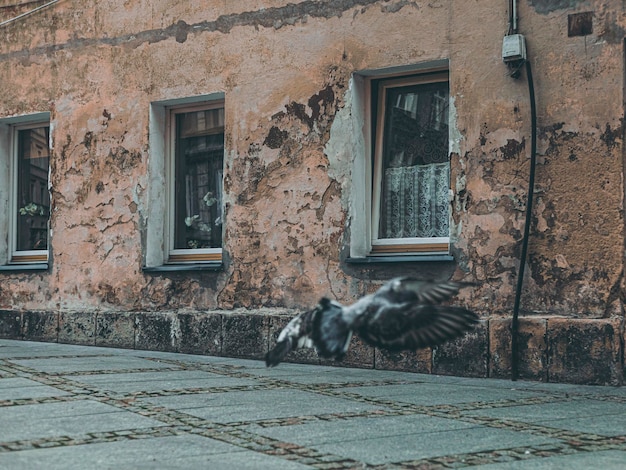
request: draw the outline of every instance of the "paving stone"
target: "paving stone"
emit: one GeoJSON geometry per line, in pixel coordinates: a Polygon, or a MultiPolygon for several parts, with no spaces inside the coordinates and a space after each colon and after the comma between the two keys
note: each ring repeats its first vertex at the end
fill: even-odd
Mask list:
{"type": "Polygon", "coordinates": [[[397,401],[419,405],[437,405],[449,403],[455,404],[462,403],[484,402],[506,400],[513,400],[541,395],[536,392],[514,390],[503,388],[478,387],[468,386],[420,383],[414,384],[387,385],[383,387],[375,386],[350,388],[344,390],[368,396],[392,398],[397,401]]]}
{"type": "Polygon", "coordinates": [[[260,394],[255,391],[235,391],[227,393],[204,394],[173,397],[160,397],[143,399],[150,403],[178,410],[215,422],[224,423],[306,415],[314,415],[320,413],[333,413],[345,411],[370,410],[375,410],[377,407],[340,398],[329,397],[299,390],[265,390],[260,394]]]}
{"type": "Polygon", "coordinates": [[[149,392],[163,390],[167,390],[220,387],[252,386],[258,384],[254,380],[239,378],[227,377],[208,372],[183,370],[179,371],[140,372],[128,373],[96,375],[72,376],[70,380],[107,390],[122,393],[129,393],[143,391],[149,392]]]}
{"type": "Polygon", "coordinates": [[[50,397],[67,396],[69,393],[50,386],[44,385],[35,381],[20,377],[12,377],[8,378],[0,378],[0,401],[5,400],[16,400],[30,398],[37,398],[50,397]]]}
{"type": "Polygon", "coordinates": [[[0,429],[0,442],[7,442],[44,437],[63,436],[70,436],[79,433],[110,431],[121,429],[132,429],[164,425],[158,421],[91,400],[78,400],[70,402],[48,403],[6,407],[0,407],[0,421],[2,425],[0,429]]]}
{"type": "Polygon", "coordinates": [[[122,468],[145,469],[163,468],[174,469],[211,468],[284,468],[297,470],[306,467],[296,464],[289,464],[279,459],[243,450],[225,443],[202,437],[201,436],[183,436],[159,437],[152,439],[129,440],[50,449],[41,449],[10,453],[0,453],[0,468],[22,469],[31,468],[40,468],[66,470],[82,470],[86,468],[122,468]]]}
{"type": "Polygon", "coordinates": [[[48,373],[68,373],[90,371],[123,370],[128,369],[163,369],[171,367],[171,365],[136,357],[126,356],[114,356],[108,357],[103,355],[98,357],[67,357],[17,360],[12,362],[20,365],[48,373]]]}
{"type": "Polygon", "coordinates": [[[467,412],[468,414],[486,416],[507,420],[514,420],[529,423],[539,424],[555,428],[575,431],[581,433],[589,433],[607,436],[618,436],[626,434],[626,403],[617,409],[614,402],[582,398],[563,402],[554,402],[548,407],[544,405],[535,405],[513,406],[502,408],[485,409],[478,411],[467,412]]]}
{"type": "MultiPolygon", "coordinates": [[[[22,469],[39,468],[288,468],[446,468],[492,466],[484,468],[620,468],[626,449],[626,388],[440,376],[413,373],[286,363],[267,370],[262,360],[67,345],[0,339],[0,468],[22,469]]],[[[185,322],[170,314],[168,342],[180,349],[177,330],[185,322]]]]}
{"type": "Polygon", "coordinates": [[[259,431],[274,438],[311,447],[318,451],[340,456],[373,465],[416,459],[430,458],[449,454],[452,446],[456,452],[469,452],[520,445],[530,445],[557,441],[553,439],[538,436],[526,435],[512,431],[472,426],[450,420],[428,417],[412,416],[392,418],[361,418],[348,422],[340,421],[316,423],[298,426],[266,429],[259,431]],[[388,420],[390,424],[377,423],[378,420],[388,420]],[[404,426],[400,425],[400,420],[404,420],[404,426]]]}
{"type": "Polygon", "coordinates": [[[626,459],[626,451],[608,450],[591,453],[578,453],[571,455],[555,456],[532,460],[521,460],[502,463],[495,463],[471,467],[478,470],[544,470],[549,469],[588,470],[593,468],[597,468],[600,464],[603,470],[624,470],[626,459]]]}

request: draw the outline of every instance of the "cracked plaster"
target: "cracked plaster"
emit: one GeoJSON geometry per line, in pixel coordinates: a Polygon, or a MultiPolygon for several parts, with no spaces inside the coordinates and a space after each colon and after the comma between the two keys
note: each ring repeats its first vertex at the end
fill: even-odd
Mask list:
{"type": "MultiPolygon", "coordinates": [[[[375,288],[384,276],[370,267],[357,273],[345,265],[354,214],[362,208],[351,192],[357,176],[354,163],[364,151],[358,104],[353,101],[354,72],[449,59],[455,133],[451,136],[455,275],[480,283],[464,302],[486,314],[508,314],[512,304],[527,190],[529,135],[527,95],[524,79],[512,80],[498,57],[502,31],[506,30],[506,6],[432,2],[334,0],[330,2],[228,2],[199,9],[193,3],[107,2],[79,1],[71,8],[62,2],[25,21],[0,28],[0,80],[3,84],[0,117],[51,110],[54,148],[51,168],[52,220],[52,266],[49,273],[1,275],[0,308],[120,310],[190,308],[305,307],[324,294],[346,301],[375,288]],[[141,272],[150,181],[145,174],[151,154],[148,137],[149,103],[217,92],[226,93],[225,272],[150,276],[141,272]]],[[[559,2],[563,11],[594,10],[597,34],[584,38],[566,38],[567,18],[557,12],[540,10],[545,2],[520,2],[521,27],[526,35],[536,80],[539,114],[539,160],[528,275],[522,304],[528,313],[551,313],[594,318],[620,314],[623,255],[623,106],[613,96],[621,96],[624,64],[621,46],[614,36],[625,27],[622,2],[599,1],[559,2]]]]}

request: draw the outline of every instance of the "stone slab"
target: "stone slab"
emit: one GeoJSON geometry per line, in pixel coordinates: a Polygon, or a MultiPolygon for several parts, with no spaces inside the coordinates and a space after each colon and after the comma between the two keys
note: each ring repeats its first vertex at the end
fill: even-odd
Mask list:
{"type": "Polygon", "coordinates": [[[222,347],[222,315],[210,313],[178,313],[177,316],[181,334],[178,344],[178,351],[183,353],[209,355],[220,355],[222,347]]]}
{"type": "Polygon", "coordinates": [[[524,434],[511,431],[469,425],[446,419],[422,416],[392,418],[360,418],[347,421],[318,422],[309,424],[266,429],[259,432],[274,438],[307,446],[319,451],[353,459],[371,465],[379,465],[387,463],[430,458],[450,454],[452,446],[455,453],[472,452],[517,446],[542,444],[557,441],[549,438],[524,434]]]}
{"type": "Polygon", "coordinates": [[[269,389],[260,393],[253,391],[236,391],[225,393],[218,393],[168,397],[147,398],[143,400],[153,404],[183,411],[191,415],[219,423],[226,423],[298,416],[344,412],[371,411],[381,408],[375,406],[298,390],[274,389],[269,389]]]}
{"type": "Polygon", "coordinates": [[[69,446],[50,449],[40,449],[9,453],[0,453],[0,468],[19,470],[38,468],[45,468],[49,470],[83,470],[87,468],[97,468],[108,469],[115,468],[150,469],[161,468],[187,470],[204,468],[219,469],[274,469],[278,468],[290,470],[304,469],[308,467],[273,457],[244,450],[235,446],[200,436],[187,435],[154,438],[90,444],[83,446],[69,446]]]}
{"type": "Polygon", "coordinates": [[[59,328],[58,341],[61,343],[66,343],[82,345],[95,345],[96,314],[88,312],[59,312],[59,328]]]}
{"type": "Polygon", "coordinates": [[[7,310],[0,310],[0,338],[21,339],[21,315],[19,312],[7,310]]]}
{"type": "Polygon", "coordinates": [[[570,430],[582,433],[591,433],[606,436],[626,436],[626,406],[616,407],[615,403],[591,399],[582,398],[573,401],[555,402],[548,407],[544,405],[534,405],[514,406],[466,412],[471,415],[477,415],[537,424],[570,430]]]}
{"type": "Polygon", "coordinates": [[[142,391],[177,390],[204,388],[229,387],[253,385],[258,384],[254,380],[239,378],[227,377],[202,371],[192,371],[183,370],[177,371],[142,372],[97,375],[71,376],[72,381],[119,393],[130,393],[142,391]]]}
{"type": "Polygon", "coordinates": [[[113,431],[125,429],[133,429],[160,426],[164,424],[156,420],[138,415],[109,405],[89,400],[80,400],[65,402],[35,404],[10,407],[0,407],[0,442],[13,441],[47,437],[71,436],[80,433],[113,431]]]}
{"type": "Polygon", "coordinates": [[[54,312],[32,311],[22,312],[22,335],[24,339],[31,341],[58,342],[58,313],[54,312]]]}
{"type": "Polygon", "coordinates": [[[610,450],[597,452],[589,453],[577,453],[570,455],[547,457],[535,460],[522,460],[506,462],[499,462],[495,464],[481,465],[473,468],[481,470],[548,470],[552,469],[556,470],[560,469],[575,470],[589,470],[598,467],[599,461],[603,470],[623,470],[626,459],[626,451],[610,450]]]}
{"type": "Polygon", "coordinates": [[[260,315],[254,315],[239,313],[231,313],[229,314],[224,314],[222,320],[222,354],[226,356],[233,357],[262,359],[267,351],[269,344],[269,317],[260,315]]]}
{"type": "Polygon", "coordinates": [[[35,381],[20,377],[7,377],[5,378],[0,378],[0,401],[5,400],[16,400],[34,398],[66,396],[70,393],[40,383],[35,381]]]}
{"type": "Polygon", "coordinates": [[[550,381],[588,384],[615,385],[623,383],[623,352],[620,339],[621,333],[619,319],[600,319],[596,320],[561,318],[549,318],[547,330],[548,352],[548,369],[550,381]]]}
{"type": "Polygon", "coordinates": [[[432,372],[436,374],[447,375],[460,375],[468,377],[488,377],[488,363],[489,351],[488,330],[489,326],[488,321],[480,320],[474,330],[455,340],[444,344],[433,349],[433,363],[432,372]]]}
{"type": "Polygon", "coordinates": [[[419,383],[415,384],[386,385],[382,387],[375,386],[357,387],[351,387],[345,390],[354,393],[358,393],[366,396],[382,398],[392,398],[400,402],[430,406],[435,405],[482,402],[520,399],[541,395],[535,392],[515,390],[500,388],[461,386],[457,384],[444,385],[438,384],[419,383]]]}
{"type": "Polygon", "coordinates": [[[66,357],[34,359],[24,359],[12,361],[17,364],[43,372],[56,374],[91,371],[122,370],[131,369],[162,369],[172,367],[168,364],[136,357],[122,356],[113,355],[115,356],[83,357],[66,357]]]}
{"type": "Polygon", "coordinates": [[[95,334],[95,340],[96,346],[112,347],[117,348],[135,348],[135,313],[126,313],[108,312],[106,313],[98,313],[96,317],[95,334]]]}
{"type": "Polygon", "coordinates": [[[421,373],[432,373],[432,361],[433,353],[431,348],[420,349],[416,351],[391,352],[378,349],[375,350],[375,369],[407,371],[421,373]]]}
{"type": "MultiPolygon", "coordinates": [[[[548,381],[547,352],[546,334],[547,330],[547,320],[543,318],[519,318],[518,327],[518,379],[524,379],[544,381],[548,381]]],[[[510,378],[512,358],[511,353],[511,318],[506,318],[489,319],[490,369],[490,377],[499,378],[510,378]]]]}
{"type": "Polygon", "coordinates": [[[177,351],[180,334],[176,314],[172,312],[156,312],[152,313],[146,312],[136,313],[136,329],[135,348],[140,349],[173,352],[177,351]]]}

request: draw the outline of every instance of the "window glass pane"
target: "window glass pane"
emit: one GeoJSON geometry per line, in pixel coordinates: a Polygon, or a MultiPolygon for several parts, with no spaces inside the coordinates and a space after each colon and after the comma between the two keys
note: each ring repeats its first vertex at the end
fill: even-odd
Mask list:
{"type": "Polygon", "coordinates": [[[385,89],[385,102],[382,143],[380,219],[378,238],[412,238],[449,237],[448,203],[449,183],[448,126],[448,109],[449,95],[447,82],[390,87],[385,89]]]}
{"type": "Polygon", "coordinates": [[[176,114],[175,184],[175,208],[174,249],[221,248],[222,238],[222,191],[224,140],[224,108],[215,109],[176,114]]]}
{"type": "Polygon", "coordinates": [[[49,159],[49,127],[38,127],[40,128],[26,129],[17,131],[18,152],[17,157],[17,234],[16,247],[17,251],[38,250],[46,250],[48,246],[48,222],[50,206],[50,201],[48,187],[49,159]]]}

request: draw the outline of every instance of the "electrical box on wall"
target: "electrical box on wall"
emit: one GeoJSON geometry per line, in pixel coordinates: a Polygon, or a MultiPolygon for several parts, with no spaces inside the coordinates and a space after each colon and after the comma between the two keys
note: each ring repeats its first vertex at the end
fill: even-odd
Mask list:
{"type": "Polygon", "coordinates": [[[513,35],[508,35],[503,38],[502,51],[502,57],[504,62],[514,62],[522,60],[526,60],[526,54],[525,39],[523,35],[519,34],[511,34],[513,35]]]}

